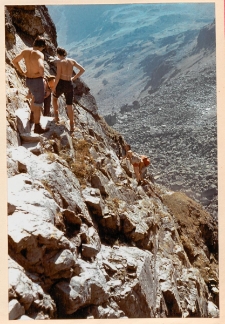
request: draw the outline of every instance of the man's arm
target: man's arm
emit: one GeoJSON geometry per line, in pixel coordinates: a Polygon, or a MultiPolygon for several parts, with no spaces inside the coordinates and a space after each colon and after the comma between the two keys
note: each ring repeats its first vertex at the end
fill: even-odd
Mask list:
{"type": "Polygon", "coordinates": [[[43,59],[41,56],[38,60],[38,68],[40,76],[44,77],[44,64],[43,59]]]}
{"type": "Polygon", "coordinates": [[[78,70],[79,68],[79,71],[75,76],[71,78],[71,81],[73,81],[80,77],[85,71],[85,69],[79,64],[74,60],[72,60],[73,67],[74,65],[78,70]]]}
{"type": "Polygon", "coordinates": [[[52,90],[53,94],[54,93],[60,78],[61,74],[62,67],[61,66],[61,62],[59,61],[57,61],[57,72],[55,80],[54,88],[52,90]]]}
{"type": "Polygon", "coordinates": [[[21,75],[26,76],[26,72],[23,71],[20,66],[19,63],[23,58],[24,60],[24,55],[23,50],[20,54],[15,57],[12,61],[13,64],[16,69],[21,75]]]}

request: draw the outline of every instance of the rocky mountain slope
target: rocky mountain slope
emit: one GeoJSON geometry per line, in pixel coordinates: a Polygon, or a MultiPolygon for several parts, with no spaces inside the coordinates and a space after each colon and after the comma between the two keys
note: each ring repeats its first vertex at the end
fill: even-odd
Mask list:
{"type": "Polygon", "coordinates": [[[153,72],[149,84],[140,96],[136,105],[127,105],[123,106],[120,113],[116,114],[111,124],[131,143],[133,148],[139,152],[147,152],[152,159],[154,174],[158,182],[174,190],[181,190],[199,202],[217,218],[217,199],[218,194],[217,185],[217,124],[216,91],[215,36],[215,24],[210,24],[201,30],[196,41],[192,42],[192,47],[188,55],[172,68],[170,66],[170,57],[166,58],[164,62],[158,65],[153,72]]]}
{"type": "Polygon", "coordinates": [[[121,133],[137,152],[149,154],[152,160],[153,173],[158,182],[174,190],[181,190],[199,202],[216,218],[218,209],[217,172],[217,127],[216,94],[216,70],[215,17],[215,9],[213,4],[179,3],[181,4],[156,4],[102,5],[87,6],[48,6],[55,22],[60,41],[68,49],[70,54],[85,66],[86,70],[85,79],[91,87],[101,113],[109,124],[121,133]]]}
{"type": "Polygon", "coordinates": [[[49,131],[41,136],[33,133],[33,125],[29,122],[30,114],[29,103],[26,97],[27,90],[24,85],[25,80],[18,75],[10,60],[22,49],[31,45],[36,35],[41,34],[47,38],[48,46],[45,52],[45,74],[55,73],[55,68],[48,61],[50,55],[54,55],[56,44],[56,29],[45,6],[5,6],[6,44],[6,90],[7,136],[8,203],[9,283],[9,319],[43,319],[96,318],[199,317],[219,317],[218,258],[218,243],[217,222],[200,205],[182,193],[169,190],[155,182],[148,180],[141,186],[137,184],[131,167],[126,160],[122,161],[118,159],[118,133],[107,125],[103,118],[99,115],[95,99],[92,95],[88,86],[81,80],[75,82],[74,109],[77,128],[72,137],[69,133],[69,122],[64,108],[65,104],[64,98],[60,100],[60,125],[55,124],[54,117],[41,117],[41,123],[50,127],[49,131]]]}

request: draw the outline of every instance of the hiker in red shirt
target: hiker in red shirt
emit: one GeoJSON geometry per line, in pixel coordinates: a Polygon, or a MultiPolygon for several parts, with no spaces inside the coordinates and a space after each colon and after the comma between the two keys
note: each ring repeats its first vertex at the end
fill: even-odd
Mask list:
{"type": "Polygon", "coordinates": [[[143,181],[145,176],[146,176],[147,170],[147,168],[150,164],[151,163],[150,158],[144,155],[141,155],[141,161],[139,165],[140,175],[140,180],[143,181]]]}
{"type": "Polygon", "coordinates": [[[141,160],[140,156],[136,154],[136,153],[131,150],[128,150],[126,154],[126,158],[128,158],[133,167],[136,178],[139,184],[140,178],[140,174],[139,165],[141,161],[141,160]]]}
{"type": "Polygon", "coordinates": [[[139,184],[143,181],[147,171],[147,168],[150,164],[150,160],[147,156],[143,155],[140,155],[132,151],[130,145],[125,146],[126,154],[124,158],[128,158],[133,167],[136,178],[139,184]]]}

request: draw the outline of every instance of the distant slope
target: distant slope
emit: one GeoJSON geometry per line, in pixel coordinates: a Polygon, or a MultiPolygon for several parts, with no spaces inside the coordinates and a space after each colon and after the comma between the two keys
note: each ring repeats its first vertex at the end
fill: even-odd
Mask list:
{"type": "Polygon", "coordinates": [[[183,190],[191,197],[199,201],[216,217],[217,213],[217,127],[216,90],[216,67],[215,44],[215,24],[213,23],[202,29],[197,36],[195,45],[189,53],[175,64],[174,59],[168,56],[158,59],[158,64],[152,72],[152,76],[144,91],[140,95],[138,99],[138,109],[133,105],[124,106],[116,116],[113,127],[122,133],[135,150],[149,154],[152,159],[152,171],[158,182],[176,190],[183,190]]]}
{"type": "Polygon", "coordinates": [[[113,110],[117,110],[124,104],[131,103],[136,100],[140,93],[150,82],[152,69],[166,56],[170,55],[177,60],[184,56],[191,41],[193,41],[202,27],[212,22],[215,16],[214,4],[189,4],[143,4],[121,5],[100,5],[48,6],[48,9],[56,25],[59,45],[66,47],[71,55],[86,68],[84,77],[96,99],[101,113],[105,115],[113,110]]]}

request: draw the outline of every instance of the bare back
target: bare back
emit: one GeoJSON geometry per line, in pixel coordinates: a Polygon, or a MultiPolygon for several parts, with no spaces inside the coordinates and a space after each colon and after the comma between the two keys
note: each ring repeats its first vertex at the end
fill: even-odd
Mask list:
{"type": "Polygon", "coordinates": [[[22,52],[23,54],[23,58],[24,58],[27,71],[26,74],[27,77],[30,78],[44,77],[44,55],[38,50],[31,49],[27,49],[22,52]]]}
{"type": "Polygon", "coordinates": [[[66,58],[57,62],[57,74],[59,74],[59,77],[60,79],[68,81],[72,79],[71,78],[73,74],[73,66],[75,66],[75,61],[71,60],[73,59],[68,59],[66,58]]]}

